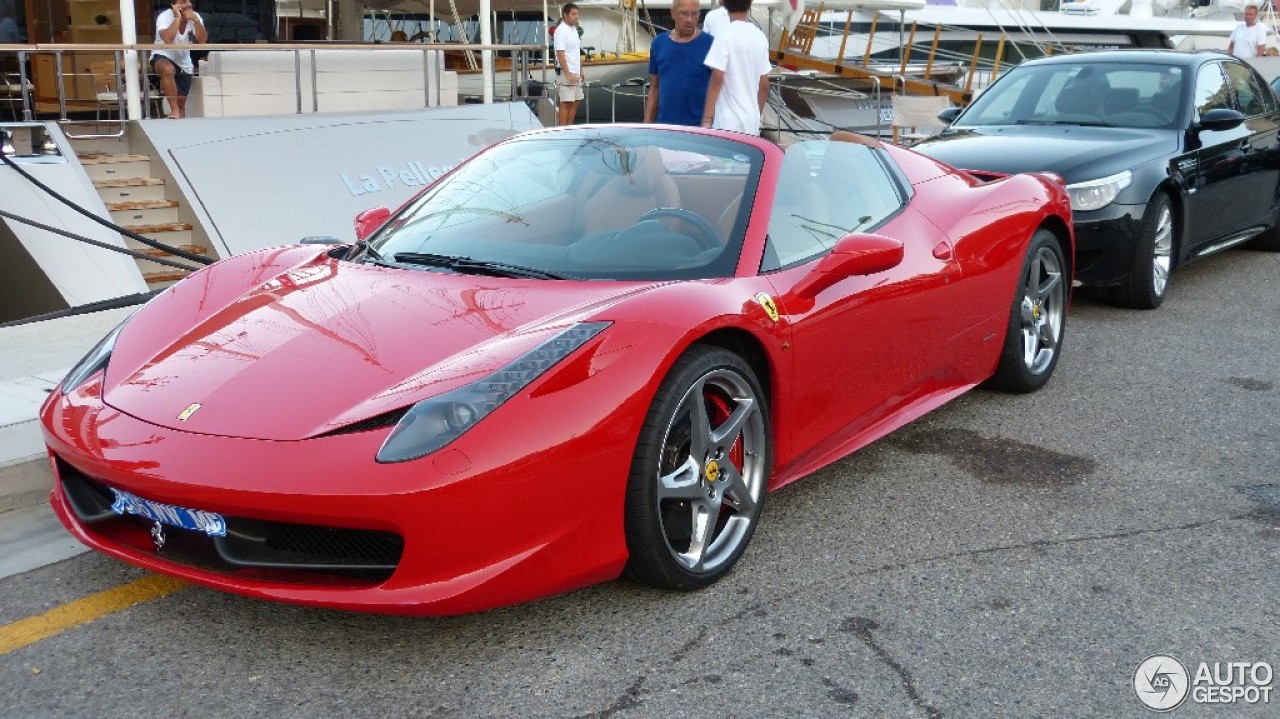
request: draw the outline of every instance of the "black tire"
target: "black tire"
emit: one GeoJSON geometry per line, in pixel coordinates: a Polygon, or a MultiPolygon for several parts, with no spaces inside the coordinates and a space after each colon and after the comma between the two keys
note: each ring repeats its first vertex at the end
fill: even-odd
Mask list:
{"type": "Polygon", "coordinates": [[[662,383],[647,414],[633,458],[625,504],[625,532],[629,555],[625,575],[642,583],[665,589],[693,590],[709,585],[731,570],[751,539],[765,498],[772,457],[768,404],[757,378],[748,365],[736,354],[718,347],[694,346],[676,362],[662,383]],[[711,528],[698,537],[697,518],[711,528]]]}
{"type": "Polygon", "coordinates": [[[1035,391],[1049,381],[1058,361],[1065,330],[1071,273],[1059,238],[1048,229],[1038,229],[1030,241],[1013,300],[1005,338],[995,374],[986,383],[987,387],[1004,391],[1023,393],[1035,391]]]}
{"type": "Polygon", "coordinates": [[[1174,267],[1176,254],[1176,224],[1173,218],[1172,205],[1167,195],[1160,190],[1151,199],[1145,212],[1130,272],[1123,284],[1109,288],[1108,297],[1116,305],[1136,309],[1155,309],[1161,305],[1167,294],[1169,277],[1174,267]]]}

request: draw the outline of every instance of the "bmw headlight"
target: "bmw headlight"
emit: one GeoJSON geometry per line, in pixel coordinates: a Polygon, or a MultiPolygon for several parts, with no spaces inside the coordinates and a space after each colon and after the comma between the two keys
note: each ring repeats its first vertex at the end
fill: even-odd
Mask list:
{"type": "Polygon", "coordinates": [[[392,463],[417,459],[441,448],[454,440],[539,376],[605,329],[610,322],[592,322],[577,324],[550,338],[485,378],[438,396],[421,401],[412,407],[398,423],[376,455],[377,462],[392,463]]]}
{"type": "Polygon", "coordinates": [[[1121,191],[1130,185],[1132,180],[1132,172],[1127,170],[1108,177],[1067,185],[1073,212],[1099,210],[1114,201],[1121,191]]]}
{"type": "Polygon", "coordinates": [[[93,374],[107,366],[118,337],[125,323],[123,322],[108,334],[75,365],[62,381],[60,385],[60,390],[64,395],[74,390],[86,381],[93,374]]]}

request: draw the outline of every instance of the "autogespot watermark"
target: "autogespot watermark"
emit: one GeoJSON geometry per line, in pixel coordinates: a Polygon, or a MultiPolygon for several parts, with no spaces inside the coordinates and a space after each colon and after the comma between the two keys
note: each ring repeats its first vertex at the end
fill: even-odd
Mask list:
{"type": "Polygon", "coordinates": [[[1139,664],[1133,676],[1133,685],[1136,696],[1147,708],[1157,712],[1171,712],[1189,699],[1195,704],[1267,704],[1270,700],[1274,675],[1271,665],[1266,662],[1200,662],[1193,675],[1181,661],[1170,655],[1157,654],[1148,657],[1139,664]]]}

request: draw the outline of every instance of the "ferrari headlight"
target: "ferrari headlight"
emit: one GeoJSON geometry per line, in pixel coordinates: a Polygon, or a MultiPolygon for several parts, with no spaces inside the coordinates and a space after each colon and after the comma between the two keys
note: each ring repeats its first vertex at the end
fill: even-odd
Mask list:
{"type": "Polygon", "coordinates": [[[123,322],[108,334],[75,365],[62,381],[60,385],[60,391],[65,395],[80,386],[93,374],[107,366],[117,339],[125,323],[123,322]]]}
{"type": "Polygon", "coordinates": [[[1127,170],[1115,175],[1094,180],[1067,185],[1073,212],[1099,210],[1114,201],[1120,192],[1131,184],[1132,178],[1132,172],[1127,170]]]}
{"type": "Polygon", "coordinates": [[[421,401],[412,407],[398,423],[376,455],[377,462],[392,463],[417,459],[441,448],[461,435],[551,367],[576,350],[607,327],[610,322],[591,322],[577,324],[550,338],[487,377],[444,394],[421,401]]]}

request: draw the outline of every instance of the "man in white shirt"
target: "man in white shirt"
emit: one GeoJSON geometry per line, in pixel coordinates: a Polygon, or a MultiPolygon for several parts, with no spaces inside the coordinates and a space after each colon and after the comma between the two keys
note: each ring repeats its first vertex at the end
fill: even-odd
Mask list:
{"type": "Polygon", "coordinates": [[[559,107],[558,124],[562,126],[572,124],[576,116],[578,106],[585,96],[583,84],[585,79],[581,64],[581,41],[578,33],[579,9],[575,3],[569,2],[562,7],[562,22],[556,27],[553,37],[553,44],[558,65],[563,77],[558,93],[559,107]]]}
{"type": "Polygon", "coordinates": [[[1246,6],[1244,13],[1244,22],[1240,23],[1232,33],[1228,47],[1227,52],[1241,58],[1247,58],[1265,55],[1266,27],[1257,22],[1259,9],[1257,5],[1251,4],[1246,6]]]}
{"type": "Polygon", "coordinates": [[[715,37],[726,29],[730,22],[728,10],[722,4],[708,12],[703,21],[703,32],[715,37]]]}
{"type": "Polygon", "coordinates": [[[201,44],[207,42],[207,31],[201,17],[192,9],[191,0],[174,0],[171,9],[163,11],[156,18],[155,44],[173,46],[169,49],[153,50],[150,59],[151,68],[159,77],[160,88],[168,103],[169,109],[168,118],[175,119],[185,117],[185,105],[190,89],[194,68],[188,46],[192,44],[201,44]]]}
{"type": "Polygon", "coordinates": [[[761,114],[768,95],[768,74],[771,68],[768,39],[748,18],[752,0],[723,0],[731,21],[714,39],[704,64],[711,68],[712,72],[701,126],[760,135],[761,114]]]}

